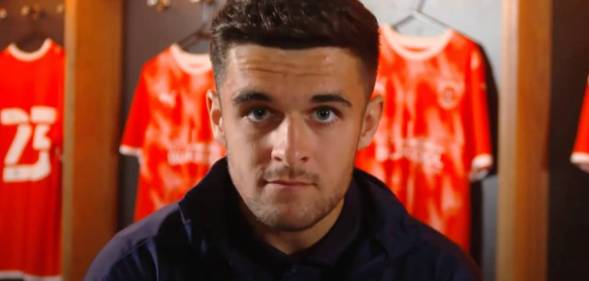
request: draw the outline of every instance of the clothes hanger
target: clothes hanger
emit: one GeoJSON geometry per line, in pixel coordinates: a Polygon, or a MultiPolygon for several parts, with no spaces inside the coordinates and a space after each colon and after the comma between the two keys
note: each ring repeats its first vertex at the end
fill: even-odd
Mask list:
{"type": "Polygon", "coordinates": [[[451,26],[423,12],[423,9],[427,0],[419,0],[418,4],[411,11],[408,15],[396,22],[391,25],[395,30],[399,30],[399,28],[415,20],[434,26],[438,29],[444,31],[448,29],[453,29],[451,26]]]}
{"type": "MultiPolygon", "coordinates": [[[[167,9],[171,6],[171,0],[147,0],[147,6],[151,7],[155,7],[157,11],[163,11],[167,9]]],[[[194,3],[198,3],[203,2],[208,4],[212,4],[215,0],[189,0],[189,2],[194,3]]]]}
{"type": "Polygon", "coordinates": [[[202,26],[195,31],[191,33],[177,42],[176,44],[182,48],[182,49],[187,50],[189,49],[197,43],[199,43],[206,39],[207,43],[211,38],[211,34],[207,31],[208,27],[208,24],[203,24],[202,26]]]}
{"type": "MultiPolygon", "coordinates": [[[[211,21],[211,17],[213,13],[209,13],[210,17],[204,17],[205,13],[200,13],[204,16],[201,16],[202,22],[200,26],[193,32],[176,42],[177,45],[182,49],[187,51],[193,49],[197,45],[204,42],[208,43],[212,37],[212,36],[209,30],[210,25],[211,21]]],[[[209,5],[214,4],[215,0],[191,0],[191,2],[196,3],[203,3],[209,5]]]]}
{"type": "Polygon", "coordinates": [[[8,13],[6,9],[4,8],[0,8],[0,21],[1,21],[5,20],[8,16],[8,13]]]}
{"type": "Polygon", "coordinates": [[[155,7],[157,11],[161,12],[169,8],[171,4],[170,1],[172,0],[147,0],[147,6],[150,7],[155,7]]]}

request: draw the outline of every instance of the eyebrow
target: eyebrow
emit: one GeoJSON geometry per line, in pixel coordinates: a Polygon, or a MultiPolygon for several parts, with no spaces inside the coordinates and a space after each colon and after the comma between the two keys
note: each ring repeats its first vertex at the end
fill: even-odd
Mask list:
{"type": "Polygon", "coordinates": [[[323,94],[319,94],[312,97],[311,101],[315,103],[326,103],[333,102],[340,103],[348,107],[352,107],[352,103],[343,97],[341,94],[337,93],[327,93],[323,94]]]}
{"type": "MultiPolygon", "coordinates": [[[[241,92],[233,98],[233,104],[238,105],[254,101],[272,102],[272,98],[268,95],[264,93],[256,91],[246,90],[241,92]]],[[[348,107],[352,107],[352,103],[345,98],[339,93],[326,93],[314,95],[311,99],[311,102],[316,103],[328,103],[333,102],[340,103],[348,107]]]]}
{"type": "Polygon", "coordinates": [[[249,102],[254,101],[272,102],[272,98],[266,94],[256,91],[247,90],[241,92],[233,98],[233,103],[234,105],[238,105],[249,102]]]}

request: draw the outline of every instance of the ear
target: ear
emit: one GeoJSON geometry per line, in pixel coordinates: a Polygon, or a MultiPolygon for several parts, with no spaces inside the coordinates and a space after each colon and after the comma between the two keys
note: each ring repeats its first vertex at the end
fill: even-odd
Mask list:
{"type": "Polygon", "coordinates": [[[206,103],[209,115],[209,119],[214,139],[219,143],[226,147],[225,135],[224,134],[223,121],[221,108],[220,103],[220,97],[217,92],[211,90],[207,92],[206,103]]]}
{"type": "Polygon", "coordinates": [[[370,144],[375,133],[378,127],[381,116],[383,109],[383,101],[381,95],[373,95],[370,99],[367,105],[363,118],[362,123],[362,127],[358,145],[358,149],[364,148],[370,144]]]}

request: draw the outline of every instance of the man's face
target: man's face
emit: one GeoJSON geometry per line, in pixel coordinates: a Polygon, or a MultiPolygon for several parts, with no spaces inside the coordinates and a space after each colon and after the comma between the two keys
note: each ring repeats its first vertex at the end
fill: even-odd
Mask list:
{"type": "Polygon", "coordinates": [[[308,229],[325,217],[342,201],[351,179],[356,149],[368,144],[377,126],[382,104],[379,97],[368,102],[366,87],[359,60],[342,48],[327,47],[298,50],[286,50],[255,45],[238,45],[228,50],[223,80],[218,87],[218,94],[209,94],[208,101],[211,121],[215,137],[227,147],[229,170],[232,180],[248,210],[261,223],[272,229],[283,231],[298,231],[308,229]]]}

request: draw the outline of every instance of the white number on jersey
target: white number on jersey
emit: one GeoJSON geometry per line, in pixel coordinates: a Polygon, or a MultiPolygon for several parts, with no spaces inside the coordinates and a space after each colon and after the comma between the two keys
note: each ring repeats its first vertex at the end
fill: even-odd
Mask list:
{"type": "Polygon", "coordinates": [[[55,124],[57,112],[55,108],[44,106],[35,106],[31,108],[31,115],[22,109],[18,108],[7,108],[0,111],[0,125],[9,126],[17,126],[16,134],[8,151],[4,160],[3,182],[17,182],[38,181],[43,179],[49,175],[51,171],[51,166],[49,152],[52,142],[46,135],[51,130],[51,125],[55,124]],[[33,139],[32,148],[40,154],[35,164],[19,164],[25,149],[30,141],[32,136],[33,139]]]}

